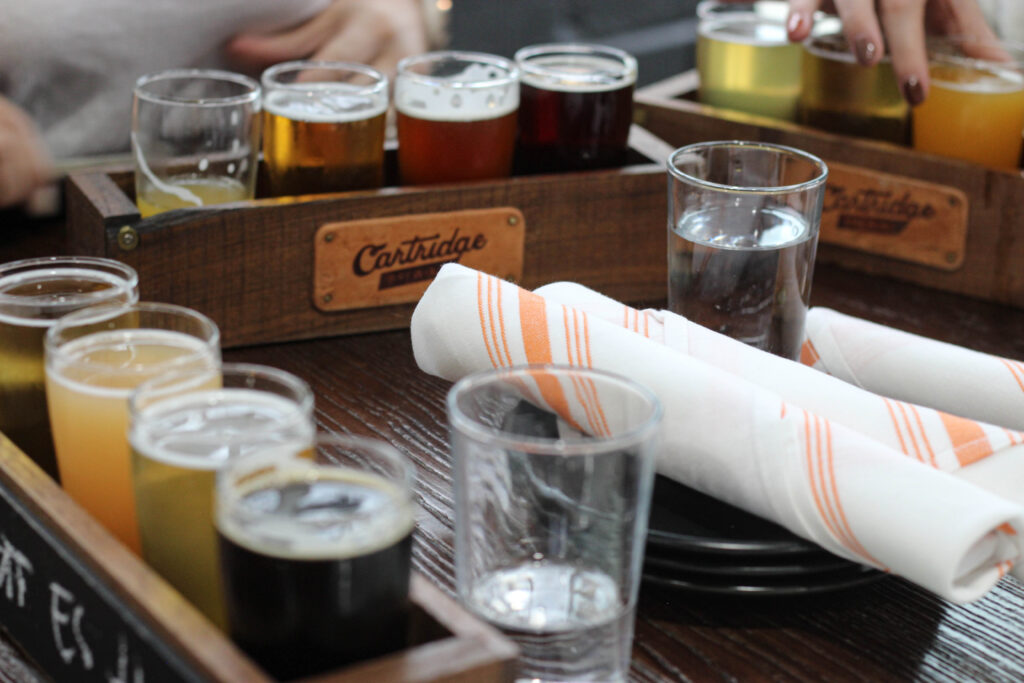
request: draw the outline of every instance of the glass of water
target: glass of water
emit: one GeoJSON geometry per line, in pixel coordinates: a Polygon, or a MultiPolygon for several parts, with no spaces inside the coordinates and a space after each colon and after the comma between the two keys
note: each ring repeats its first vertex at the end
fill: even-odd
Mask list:
{"type": "Polygon", "coordinates": [[[669,157],[668,266],[668,308],[692,321],[763,350],[794,360],[799,359],[809,298],[828,168],[822,160],[798,149],[759,142],[717,141],[694,144],[677,150],[669,157]]]}
{"type": "Polygon", "coordinates": [[[533,681],[622,681],[629,669],[633,627],[654,470],[654,459],[662,407],[651,391],[625,378],[581,367],[525,366],[486,371],[462,379],[449,390],[447,405],[451,432],[456,501],[456,576],[458,596],[466,607],[514,639],[521,648],[517,679],[533,681]]]}

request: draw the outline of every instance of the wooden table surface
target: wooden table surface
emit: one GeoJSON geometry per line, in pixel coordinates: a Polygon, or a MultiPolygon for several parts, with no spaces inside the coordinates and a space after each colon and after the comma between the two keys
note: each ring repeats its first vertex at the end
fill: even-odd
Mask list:
{"type": "MultiPolygon", "coordinates": [[[[984,599],[966,606],[954,606],[899,579],[888,578],[843,592],[803,598],[717,598],[642,585],[636,628],[631,679],[635,681],[748,681],[1024,680],[1024,586],[1007,577],[984,599]]],[[[224,360],[264,363],[287,370],[309,381],[317,396],[316,418],[321,429],[384,438],[414,460],[417,466],[420,509],[414,555],[416,568],[448,593],[454,588],[452,494],[444,400],[449,383],[421,372],[414,363],[407,330],[229,350],[224,360]]],[[[1017,310],[818,264],[812,302],[927,336],[1018,359],[1024,359],[1024,311],[1017,310]]],[[[0,680],[33,681],[38,673],[0,633],[0,680]]],[[[9,259],[12,246],[19,250],[20,237],[0,247],[0,261],[9,259]]]]}

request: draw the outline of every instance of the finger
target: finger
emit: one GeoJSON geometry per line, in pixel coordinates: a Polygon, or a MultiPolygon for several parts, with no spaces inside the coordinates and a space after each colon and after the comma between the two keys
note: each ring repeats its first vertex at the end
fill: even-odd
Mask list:
{"type": "Polygon", "coordinates": [[[256,70],[285,61],[305,58],[317,52],[335,33],[335,26],[344,19],[337,12],[325,11],[313,19],[289,30],[268,35],[248,34],[240,34],[229,41],[225,47],[225,55],[240,67],[256,70]]]}
{"type": "Polygon", "coordinates": [[[814,14],[821,6],[821,0],[790,0],[790,7],[786,25],[788,39],[793,42],[801,42],[809,36],[812,28],[814,14]]]}
{"type": "Polygon", "coordinates": [[[929,86],[929,77],[925,30],[925,10],[923,2],[882,2],[880,7],[881,21],[887,36],[894,36],[889,45],[894,72],[904,98],[912,106],[919,104],[927,97],[929,86]]]}
{"type": "Polygon", "coordinates": [[[865,66],[871,66],[878,63],[884,56],[886,43],[883,37],[882,30],[875,12],[875,4],[873,0],[835,0],[836,9],[842,21],[844,34],[858,62],[865,66]]]}
{"type": "Polygon", "coordinates": [[[370,64],[379,54],[386,38],[382,33],[380,26],[375,22],[369,19],[364,15],[352,15],[351,19],[343,26],[338,34],[325,41],[313,55],[313,59],[319,60],[342,61],[370,64]]]}

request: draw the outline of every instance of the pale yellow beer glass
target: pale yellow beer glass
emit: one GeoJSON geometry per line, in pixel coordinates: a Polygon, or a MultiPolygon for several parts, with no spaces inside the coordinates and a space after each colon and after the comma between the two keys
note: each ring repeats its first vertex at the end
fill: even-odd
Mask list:
{"type": "Polygon", "coordinates": [[[214,369],[219,365],[219,329],[209,318],[188,308],[162,303],[138,303],[131,305],[108,305],[89,307],[63,317],[45,336],[46,392],[59,472],[64,490],[135,553],[140,549],[130,471],[129,447],[127,439],[128,399],[133,389],[146,380],[167,372],[191,368],[214,369]]]}
{"type": "Polygon", "coordinates": [[[141,384],[131,397],[129,438],[132,454],[132,472],[143,559],[219,627],[226,628],[212,507],[216,472],[227,461],[258,448],[277,445],[293,445],[298,449],[311,448],[315,428],[313,420],[313,394],[307,383],[289,373],[266,366],[243,364],[223,364],[219,372],[195,369],[165,374],[141,384]]]}
{"type": "Polygon", "coordinates": [[[0,430],[45,471],[55,479],[58,475],[47,410],[44,381],[43,338],[46,332],[61,316],[87,306],[108,302],[134,303],[138,298],[138,276],[130,266],[111,259],[80,256],[61,256],[26,259],[0,265],[0,430]]]}

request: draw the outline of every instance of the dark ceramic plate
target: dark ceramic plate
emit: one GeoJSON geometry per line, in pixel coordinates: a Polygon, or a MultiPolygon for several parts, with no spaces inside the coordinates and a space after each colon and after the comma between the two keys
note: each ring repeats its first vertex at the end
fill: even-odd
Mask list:
{"type": "Polygon", "coordinates": [[[652,498],[648,537],[648,552],[663,548],[703,554],[720,554],[737,556],[821,554],[826,552],[820,546],[798,537],[782,527],[662,476],[657,475],[652,498]]]}
{"type": "Polygon", "coordinates": [[[660,551],[649,546],[644,561],[644,571],[665,575],[682,574],[693,574],[739,578],[770,577],[793,577],[831,572],[858,567],[859,565],[827,553],[796,555],[737,557],[707,554],[668,552],[660,551]]]}
{"type": "Polygon", "coordinates": [[[767,577],[762,578],[712,577],[706,575],[675,573],[669,575],[644,571],[643,578],[644,583],[681,591],[734,596],[759,596],[770,597],[808,595],[850,588],[881,579],[885,573],[866,567],[854,565],[852,569],[827,572],[789,578],[767,577]]]}

